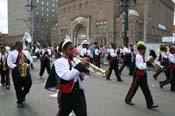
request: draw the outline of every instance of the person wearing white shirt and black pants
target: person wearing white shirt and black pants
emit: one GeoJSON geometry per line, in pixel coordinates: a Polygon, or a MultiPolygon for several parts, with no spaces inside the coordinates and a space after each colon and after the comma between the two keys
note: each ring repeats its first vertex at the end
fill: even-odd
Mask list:
{"type": "Polygon", "coordinates": [[[170,64],[169,65],[169,78],[167,80],[160,82],[160,87],[163,88],[163,86],[167,85],[167,84],[171,83],[171,91],[174,92],[175,92],[175,48],[173,47],[170,48],[170,53],[168,57],[169,59],[170,64]]]}
{"type": "Polygon", "coordinates": [[[119,70],[120,74],[122,72],[126,65],[127,66],[129,67],[129,75],[132,75],[132,71],[133,73],[131,63],[132,63],[131,60],[131,53],[128,47],[128,45],[124,45],[123,52],[122,50],[123,56],[123,61],[122,65],[119,70]]]}
{"type": "Polygon", "coordinates": [[[8,55],[7,54],[4,46],[1,47],[0,62],[0,66],[1,78],[1,82],[2,86],[6,86],[6,89],[9,89],[10,87],[10,82],[9,71],[9,67],[7,65],[7,57],[8,55]]]}
{"type": "Polygon", "coordinates": [[[163,70],[160,68],[159,67],[153,75],[153,77],[156,81],[157,79],[157,78],[162,71],[164,71],[166,78],[167,81],[169,78],[170,73],[169,75],[170,71],[169,73],[169,60],[167,52],[167,48],[163,46],[160,48],[161,53],[160,54],[161,58],[160,56],[160,63],[164,68],[164,70],[163,70]]]}
{"type": "Polygon", "coordinates": [[[16,49],[9,53],[7,60],[7,63],[10,68],[11,70],[12,68],[12,77],[15,89],[16,90],[17,102],[18,107],[23,108],[24,106],[23,102],[25,101],[26,96],[29,92],[32,84],[31,76],[30,74],[29,67],[28,67],[32,62],[31,58],[32,59],[31,55],[25,51],[23,51],[23,46],[22,42],[18,41],[15,45],[16,45],[16,49]]]}
{"type": "MultiPolygon", "coordinates": [[[[139,45],[138,48],[138,52],[139,52],[136,56],[135,60],[135,64],[136,70],[135,68],[135,73],[132,84],[127,95],[125,99],[126,104],[130,105],[134,105],[131,101],[135,94],[138,89],[138,87],[141,87],[141,89],[144,95],[146,100],[147,108],[150,109],[156,108],[159,106],[155,105],[154,105],[151,93],[148,86],[147,77],[146,68],[147,70],[147,63],[145,61],[144,56],[146,49],[147,48],[143,45],[139,45]]],[[[153,59],[149,59],[148,63],[149,62],[153,62],[153,59]]]]}
{"type": "Polygon", "coordinates": [[[41,57],[40,55],[40,63],[41,61],[40,67],[40,71],[39,76],[40,74],[40,78],[41,80],[44,73],[45,69],[47,69],[47,72],[49,75],[50,71],[50,59],[51,53],[48,48],[47,44],[43,44],[43,48],[40,53],[41,57]]]}
{"type": "Polygon", "coordinates": [[[55,71],[59,78],[60,82],[59,86],[58,99],[58,111],[57,116],[69,116],[69,115],[73,110],[76,115],[77,116],[87,116],[86,102],[85,98],[83,84],[82,86],[83,76],[80,74],[85,73],[89,71],[85,68],[89,63],[89,58],[87,57],[82,58],[81,62],[80,63],[76,62],[76,60],[73,56],[73,50],[74,48],[72,42],[69,40],[64,40],[66,41],[62,42],[61,46],[63,50],[62,51],[63,54],[61,58],[57,59],[54,63],[55,71]]]}
{"type": "Polygon", "coordinates": [[[96,46],[95,53],[95,65],[99,67],[100,69],[100,51],[98,46],[96,46]]]}
{"type": "Polygon", "coordinates": [[[116,44],[112,44],[111,42],[111,47],[112,47],[109,51],[109,64],[110,66],[108,70],[107,78],[105,79],[110,80],[110,78],[113,68],[118,81],[122,81],[121,78],[121,77],[118,70],[118,60],[117,55],[116,44]]]}

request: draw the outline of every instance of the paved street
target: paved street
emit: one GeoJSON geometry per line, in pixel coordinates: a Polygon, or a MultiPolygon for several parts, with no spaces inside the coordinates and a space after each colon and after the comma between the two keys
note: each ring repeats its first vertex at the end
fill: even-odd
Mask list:
{"type": "MultiPolygon", "coordinates": [[[[128,73],[126,69],[122,75],[124,82],[120,83],[115,80],[114,74],[112,77],[112,81],[107,81],[99,75],[93,76],[88,76],[85,82],[86,91],[86,95],[88,108],[88,116],[140,116],[138,115],[145,116],[174,116],[175,114],[174,106],[175,102],[175,93],[169,92],[169,86],[166,86],[164,90],[161,90],[157,82],[150,77],[149,82],[150,88],[155,102],[161,106],[156,110],[147,110],[145,105],[145,101],[143,95],[139,89],[133,101],[135,104],[135,106],[129,106],[124,103],[124,99],[129,87],[132,80],[132,77],[127,76],[128,73]]],[[[51,94],[55,94],[45,90],[44,87],[45,80],[40,80],[38,75],[39,67],[39,62],[34,63],[35,69],[30,71],[32,75],[33,81],[33,85],[30,93],[27,97],[26,108],[20,109],[16,107],[16,101],[14,89],[13,84],[9,91],[2,87],[0,87],[0,116],[55,116],[57,111],[57,100],[54,98],[50,99],[49,96],[51,94]]],[[[47,75],[46,72],[44,78],[46,79],[47,75]]],[[[148,75],[152,75],[150,71],[148,75]]],[[[162,77],[158,79],[163,79],[162,77]]]]}

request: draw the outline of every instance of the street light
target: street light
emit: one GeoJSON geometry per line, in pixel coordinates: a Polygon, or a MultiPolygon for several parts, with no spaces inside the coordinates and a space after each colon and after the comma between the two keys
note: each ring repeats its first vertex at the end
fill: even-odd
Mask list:
{"type": "Polygon", "coordinates": [[[129,42],[128,33],[129,28],[128,23],[128,12],[129,4],[129,0],[120,0],[121,4],[121,5],[119,6],[124,8],[125,15],[124,18],[124,32],[123,43],[124,45],[128,45],[129,42]]]}
{"type": "Polygon", "coordinates": [[[128,17],[129,15],[129,8],[130,6],[134,6],[137,5],[137,0],[121,0],[119,1],[119,5],[121,8],[122,6],[125,13],[123,14],[125,14],[124,17],[124,29],[123,44],[124,44],[128,45],[129,41],[128,33],[129,31],[128,17]]]}

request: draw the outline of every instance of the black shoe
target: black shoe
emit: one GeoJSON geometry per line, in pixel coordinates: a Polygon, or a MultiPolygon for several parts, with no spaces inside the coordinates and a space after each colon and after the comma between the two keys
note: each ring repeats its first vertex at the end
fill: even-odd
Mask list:
{"type": "Polygon", "coordinates": [[[110,81],[111,79],[110,78],[106,78],[106,80],[110,81]]]}
{"type": "Polygon", "coordinates": [[[175,92],[175,90],[171,90],[171,92],[175,92]]]}
{"type": "Polygon", "coordinates": [[[130,102],[124,102],[127,104],[132,106],[135,105],[134,103],[130,102]]]}
{"type": "Polygon", "coordinates": [[[24,99],[23,97],[22,102],[25,102],[25,98],[24,99]]]}
{"type": "Polygon", "coordinates": [[[163,84],[162,86],[161,82],[159,82],[160,88],[163,89],[163,84]]]}
{"type": "Polygon", "coordinates": [[[157,80],[157,76],[155,75],[153,75],[153,77],[156,81],[157,80]]]}
{"type": "Polygon", "coordinates": [[[116,80],[119,82],[123,82],[123,80],[116,80]]]}
{"type": "Polygon", "coordinates": [[[17,103],[17,107],[20,108],[24,108],[25,107],[23,103],[17,103]]]}
{"type": "Polygon", "coordinates": [[[157,105],[153,105],[146,108],[150,109],[154,109],[160,107],[157,105]]]}

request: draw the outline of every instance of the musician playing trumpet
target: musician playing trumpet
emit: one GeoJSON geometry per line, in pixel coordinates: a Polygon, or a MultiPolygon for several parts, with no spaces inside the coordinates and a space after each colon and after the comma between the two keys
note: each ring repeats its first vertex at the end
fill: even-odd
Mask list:
{"type": "Polygon", "coordinates": [[[29,66],[31,62],[32,64],[32,58],[29,52],[25,51],[23,51],[23,43],[19,41],[14,45],[16,45],[16,49],[9,53],[7,60],[7,63],[10,68],[11,70],[12,68],[12,77],[14,85],[16,92],[17,102],[16,102],[18,107],[20,108],[24,108],[24,106],[23,102],[25,101],[26,96],[29,92],[32,84],[31,76],[29,70],[29,66]]]}
{"type": "Polygon", "coordinates": [[[81,73],[87,73],[88,71],[86,68],[86,67],[89,63],[89,58],[87,57],[82,58],[81,62],[78,63],[74,57],[73,51],[74,49],[72,42],[68,39],[63,41],[60,46],[62,49],[62,53],[63,53],[62,57],[57,59],[54,63],[55,71],[60,81],[58,97],[58,112],[57,116],[69,116],[70,112],[71,113],[72,109],[76,115],[77,116],[87,116],[86,106],[86,102],[84,93],[84,89],[82,85],[82,77],[81,73]]]}

